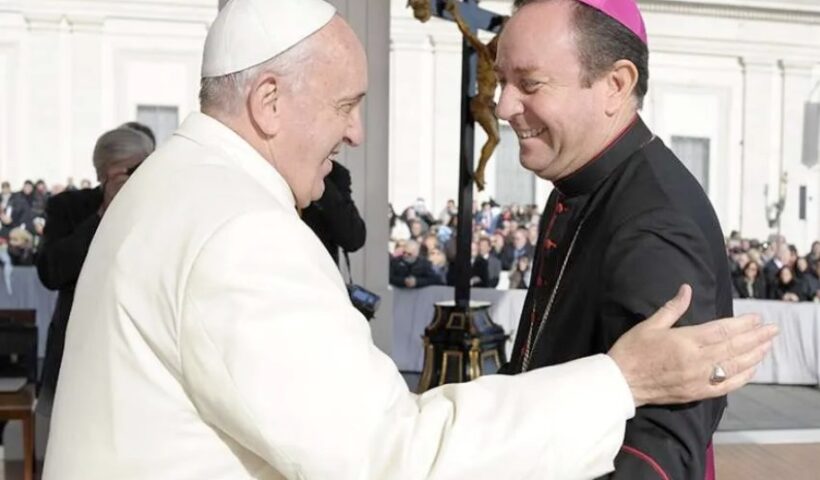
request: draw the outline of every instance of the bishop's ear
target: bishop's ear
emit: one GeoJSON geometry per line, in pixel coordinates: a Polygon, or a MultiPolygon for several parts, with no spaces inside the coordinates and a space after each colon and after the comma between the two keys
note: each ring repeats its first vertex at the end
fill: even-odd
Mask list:
{"type": "Polygon", "coordinates": [[[252,85],[248,98],[251,119],[260,132],[270,137],[274,136],[279,132],[281,117],[280,106],[280,91],[278,81],[276,77],[273,73],[262,73],[252,85]]]}
{"type": "Polygon", "coordinates": [[[633,98],[639,75],[637,68],[631,61],[625,60],[618,60],[610,71],[606,76],[607,97],[606,102],[606,114],[613,115],[634,101],[633,98]]]}

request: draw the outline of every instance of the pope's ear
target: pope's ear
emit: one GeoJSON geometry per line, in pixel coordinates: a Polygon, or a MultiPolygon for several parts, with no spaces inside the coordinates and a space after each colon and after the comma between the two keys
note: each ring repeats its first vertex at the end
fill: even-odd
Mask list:
{"type": "Polygon", "coordinates": [[[269,71],[260,75],[252,84],[247,98],[248,104],[248,108],[252,121],[262,133],[270,137],[275,136],[278,132],[280,125],[281,114],[280,109],[280,92],[278,80],[274,74],[269,71]]]}

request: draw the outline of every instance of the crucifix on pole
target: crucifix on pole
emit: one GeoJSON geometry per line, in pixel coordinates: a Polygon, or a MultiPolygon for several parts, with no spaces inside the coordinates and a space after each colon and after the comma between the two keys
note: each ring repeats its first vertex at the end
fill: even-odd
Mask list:
{"type": "Polygon", "coordinates": [[[446,383],[467,381],[489,373],[495,373],[506,360],[505,352],[507,336],[502,328],[493,322],[489,315],[489,302],[471,302],[472,263],[471,259],[473,186],[475,178],[479,180],[479,188],[483,188],[483,168],[498,140],[497,125],[491,106],[495,91],[495,81],[491,69],[493,59],[489,59],[484,45],[477,40],[479,30],[499,33],[505,17],[478,7],[478,0],[409,0],[407,5],[413,8],[414,16],[424,23],[433,16],[455,22],[465,37],[463,41],[461,91],[458,220],[456,236],[457,251],[455,265],[455,301],[437,303],[435,317],[423,335],[424,349],[424,365],[418,388],[419,392],[446,383]],[[477,120],[488,133],[489,140],[483,149],[478,176],[473,174],[475,155],[475,124],[477,120]],[[479,53],[483,63],[479,69],[479,53]],[[482,88],[477,88],[483,78],[482,88]]]}
{"type": "MultiPolygon", "coordinates": [[[[473,207],[475,121],[471,102],[476,98],[479,79],[478,68],[478,53],[466,35],[463,41],[462,57],[459,182],[459,192],[457,236],[457,254],[454,266],[456,270],[455,303],[462,307],[468,307],[470,300],[472,223],[473,207]]],[[[470,29],[465,34],[477,38],[479,30],[499,33],[505,16],[480,8],[477,0],[465,0],[448,2],[447,0],[409,0],[408,5],[413,7],[415,17],[424,23],[433,16],[452,21],[457,22],[462,29],[470,29]],[[456,8],[448,9],[448,3],[456,8]]],[[[491,150],[487,150],[485,155],[482,151],[482,171],[491,150]]],[[[479,186],[483,189],[483,177],[479,186]]],[[[487,132],[492,137],[493,133],[487,132]]]]}

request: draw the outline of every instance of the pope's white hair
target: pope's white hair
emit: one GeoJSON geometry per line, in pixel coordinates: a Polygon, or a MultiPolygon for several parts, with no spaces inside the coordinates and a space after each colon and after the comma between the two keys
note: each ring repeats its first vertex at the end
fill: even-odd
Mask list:
{"type": "Polygon", "coordinates": [[[308,68],[316,54],[314,35],[298,43],[287,50],[264,62],[241,71],[217,77],[202,78],[199,96],[201,110],[232,114],[239,113],[246,100],[253,82],[263,73],[272,73],[285,82],[279,84],[279,88],[288,88],[291,92],[301,90],[307,76],[308,68]]]}

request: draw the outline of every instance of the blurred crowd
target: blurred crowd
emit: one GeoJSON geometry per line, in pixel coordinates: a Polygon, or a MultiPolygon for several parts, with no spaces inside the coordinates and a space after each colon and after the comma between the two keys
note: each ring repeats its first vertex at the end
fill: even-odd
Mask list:
{"type": "Polygon", "coordinates": [[[820,241],[813,242],[808,252],[799,252],[795,245],[789,244],[784,237],[775,235],[765,242],[743,238],[738,232],[733,232],[727,242],[727,249],[733,280],[735,295],[739,298],[770,299],[794,302],[809,301],[820,302],[820,241]]]}
{"type": "MultiPolygon", "coordinates": [[[[505,206],[489,201],[472,207],[471,285],[479,288],[527,289],[539,232],[540,214],[536,205],[513,205],[505,206]]],[[[813,242],[809,252],[800,252],[782,236],[774,235],[766,241],[745,239],[736,231],[727,240],[727,255],[732,274],[734,296],[738,298],[820,302],[820,241],[813,242]]],[[[397,214],[391,205],[389,211],[390,233],[390,284],[400,288],[416,288],[431,285],[454,285],[454,265],[456,252],[458,212],[455,200],[449,200],[444,208],[436,214],[429,210],[423,199],[419,198],[415,203],[397,214]]]]}
{"type": "MultiPolygon", "coordinates": [[[[537,240],[540,215],[536,205],[518,205],[502,206],[492,201],[473,205],[473,240],[471,244],[471,285],[479,288],[526,289],[537,240]]],[[[390,282],[393,286],[411,288],[432,285],[453,285],[455,281],[453,265],[456,255],[458,211],[454,200],[449,200],[444,208],[436,216],[427,209],[424,199],[419,198],[414,205],[405,209],[398,216],[390,206],[390,282]]]]}
{"type": "Polygon", "coordinates": [[[13,191],[10,183],[6,180],[0,185],[0,261],[5,265],[34,265],[37,252],[42,240],[43,233],[47,219],[46,206],[49,199],[53,196],[63,192],[86,188],[91,188],[91,181],[83,179],[78,187],[74,182],[73,178],[69,178],[65,184],[55,184],[50,187],[42,180],[26,180],[19,191],[13,191]]]}

